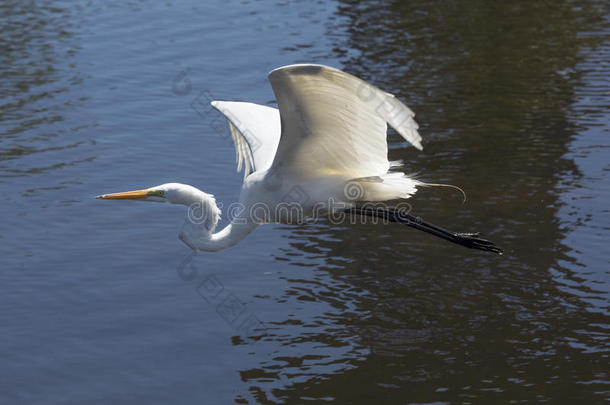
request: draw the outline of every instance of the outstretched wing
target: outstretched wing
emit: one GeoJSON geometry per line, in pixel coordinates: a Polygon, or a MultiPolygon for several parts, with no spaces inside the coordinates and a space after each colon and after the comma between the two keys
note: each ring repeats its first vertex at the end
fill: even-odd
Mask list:
{"type": "Polygon", "coordinates": [[[390,166],[387,155],[387,123],[418,149],[422,149],[413,112],[392,95],[381,90],[356,77],[336,69],[320,65],[289,65],[274,70],[268,75],[279,106],[282,125],[282,133],[272,167],[295,170],[302,175],[310,176],[334,174],[344,174],[355,178],[386,174],[390,166]]]}
{"type": "Polygon", "coordinates": [[[274,158],[280,138],[281,128],[279,111],[275,108],[245,102],[211,101],[212,106],[225,115],[229,122],[229,126],[236,149],[237,171],[244,169],[244,179],[252,172],[264,170],[269,168],[274,158]]]}

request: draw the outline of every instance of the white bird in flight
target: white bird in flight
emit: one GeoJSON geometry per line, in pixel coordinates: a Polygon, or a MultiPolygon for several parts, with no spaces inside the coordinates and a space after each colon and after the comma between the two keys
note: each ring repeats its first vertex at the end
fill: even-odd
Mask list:
{"type": "Polygon", "coordinates": [[[423,150],[413,112],[395,97],[354,76],[327,66],[311,64],[299,64],[281,67],[270,72],[268,77],[276,97],[279,109],[246,102],[212,101],[211,105],[226,116],[235,145],[239,172],[244,169],[244,180],[235,214],[227,226],[216,232],[221,213],[213,196],[189,185],[170,183],[136,191],[99,195],[100,199],[124,199],[154,201],[186,205],[190,212],[178,237],[194,251],[218,251],[235,245],[260,225],[267,223],[300,223],[306,218],[329,216],[337,220],[339,214],[367,216],[404,224],[467,247],[502,254],[501,250],[494,243],[478,237],[478,233],[457,233],[435,226],[409,214],[408,209],[380,203],[386,201],[407,199],[416,192],[417,187],[435,185],[416,180],[393,170],[401,164],[388,161],[387,124],[391,125],[398,133],[419,150],[423,150]]]}

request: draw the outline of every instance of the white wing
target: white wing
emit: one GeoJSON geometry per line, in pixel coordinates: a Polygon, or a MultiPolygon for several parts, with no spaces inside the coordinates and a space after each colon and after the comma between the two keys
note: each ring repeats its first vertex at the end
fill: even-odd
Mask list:
{"type": "Polygon", "coordinates": [[[211,101],[212,106],[225,115],[229,122],[230,129],[235,146],[239,173],[244,166],[244,179],[252,172],[264,170],[269,168],[274,158],[280,138],[281,128],[279,111],[275,108],[245,102],[211,101]]]}
{"type": "Polygon", "coordinates": [[[282,132],[273,167],[295,170],[302,175],[311,176],[335,174],[347,175],[356,178],[386,174],[390,166],[387,155],[387,123],[418,149],[422,149],[420,136],[417,131],[418,126],[413,119],[414,113],[392,95],[377,88],[356,77],[336,69],[320,65],[288,65],[274,70],[268,76],[278,102],[282,124],[282,132]]]}

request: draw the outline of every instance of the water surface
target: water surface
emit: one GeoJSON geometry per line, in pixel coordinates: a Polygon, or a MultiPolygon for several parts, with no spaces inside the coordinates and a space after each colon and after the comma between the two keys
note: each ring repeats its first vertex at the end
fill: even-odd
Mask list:
{"type": "Polygon", "coordinates": [[[283,1],[205,2],[102,1],[79,4],[59,1],[1,2],[0,211],[4,226],[0,230],[0,400],[4,403],[297,403],[334,400],[339,403],[505,403],[510,402],[601,403],[608,398],[608,325],[610,217],[608,11],[603,2],[483,2],[396,1],[362,2],[344,0],[332,2],[283,1]],[[425,181],[458,184],[468,192],[468,203],[447,190],[424,190],[412,201],[416,214],[459,231],[482,231],[506,250],[503,257],[468,250],[403,227],[366,224],[334,226],[322,221],[304,226],[265,225],[230,251],[195,256],[176,238],[185,214],[180,206],[95,201],[92,196],[176,181],[197,185],[227,206],[237,198],[242,176],[235,172],[233,146],[223,118],[206,106],[209,98],[251,101],[273,106],[274,97],[265,76],[274,67],[301,62],[326,63],[357,75],[398,96],[416,112],[425,146],[421,153],[390,133],[390,159],[401,159],[425,181]]]}

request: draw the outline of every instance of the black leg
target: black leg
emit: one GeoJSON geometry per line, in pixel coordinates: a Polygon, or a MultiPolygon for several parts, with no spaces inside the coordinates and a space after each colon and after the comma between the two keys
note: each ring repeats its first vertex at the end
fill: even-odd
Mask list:
{"type": "Polygon", "coordinates": [[[414,228],[431,234],[454,243],[470,248],[491,252],[502,255],[503,251],[492,242],[478,237],[481,233],[456,233],[434,225],[424,221],[420,218],[414,216],[403,210],[397,209],[394,207],[386,207],[365,206],[351,208],[346,211],[352,214],[362,215],[380,218],[394,222],[401,223],[414,228]]]}

